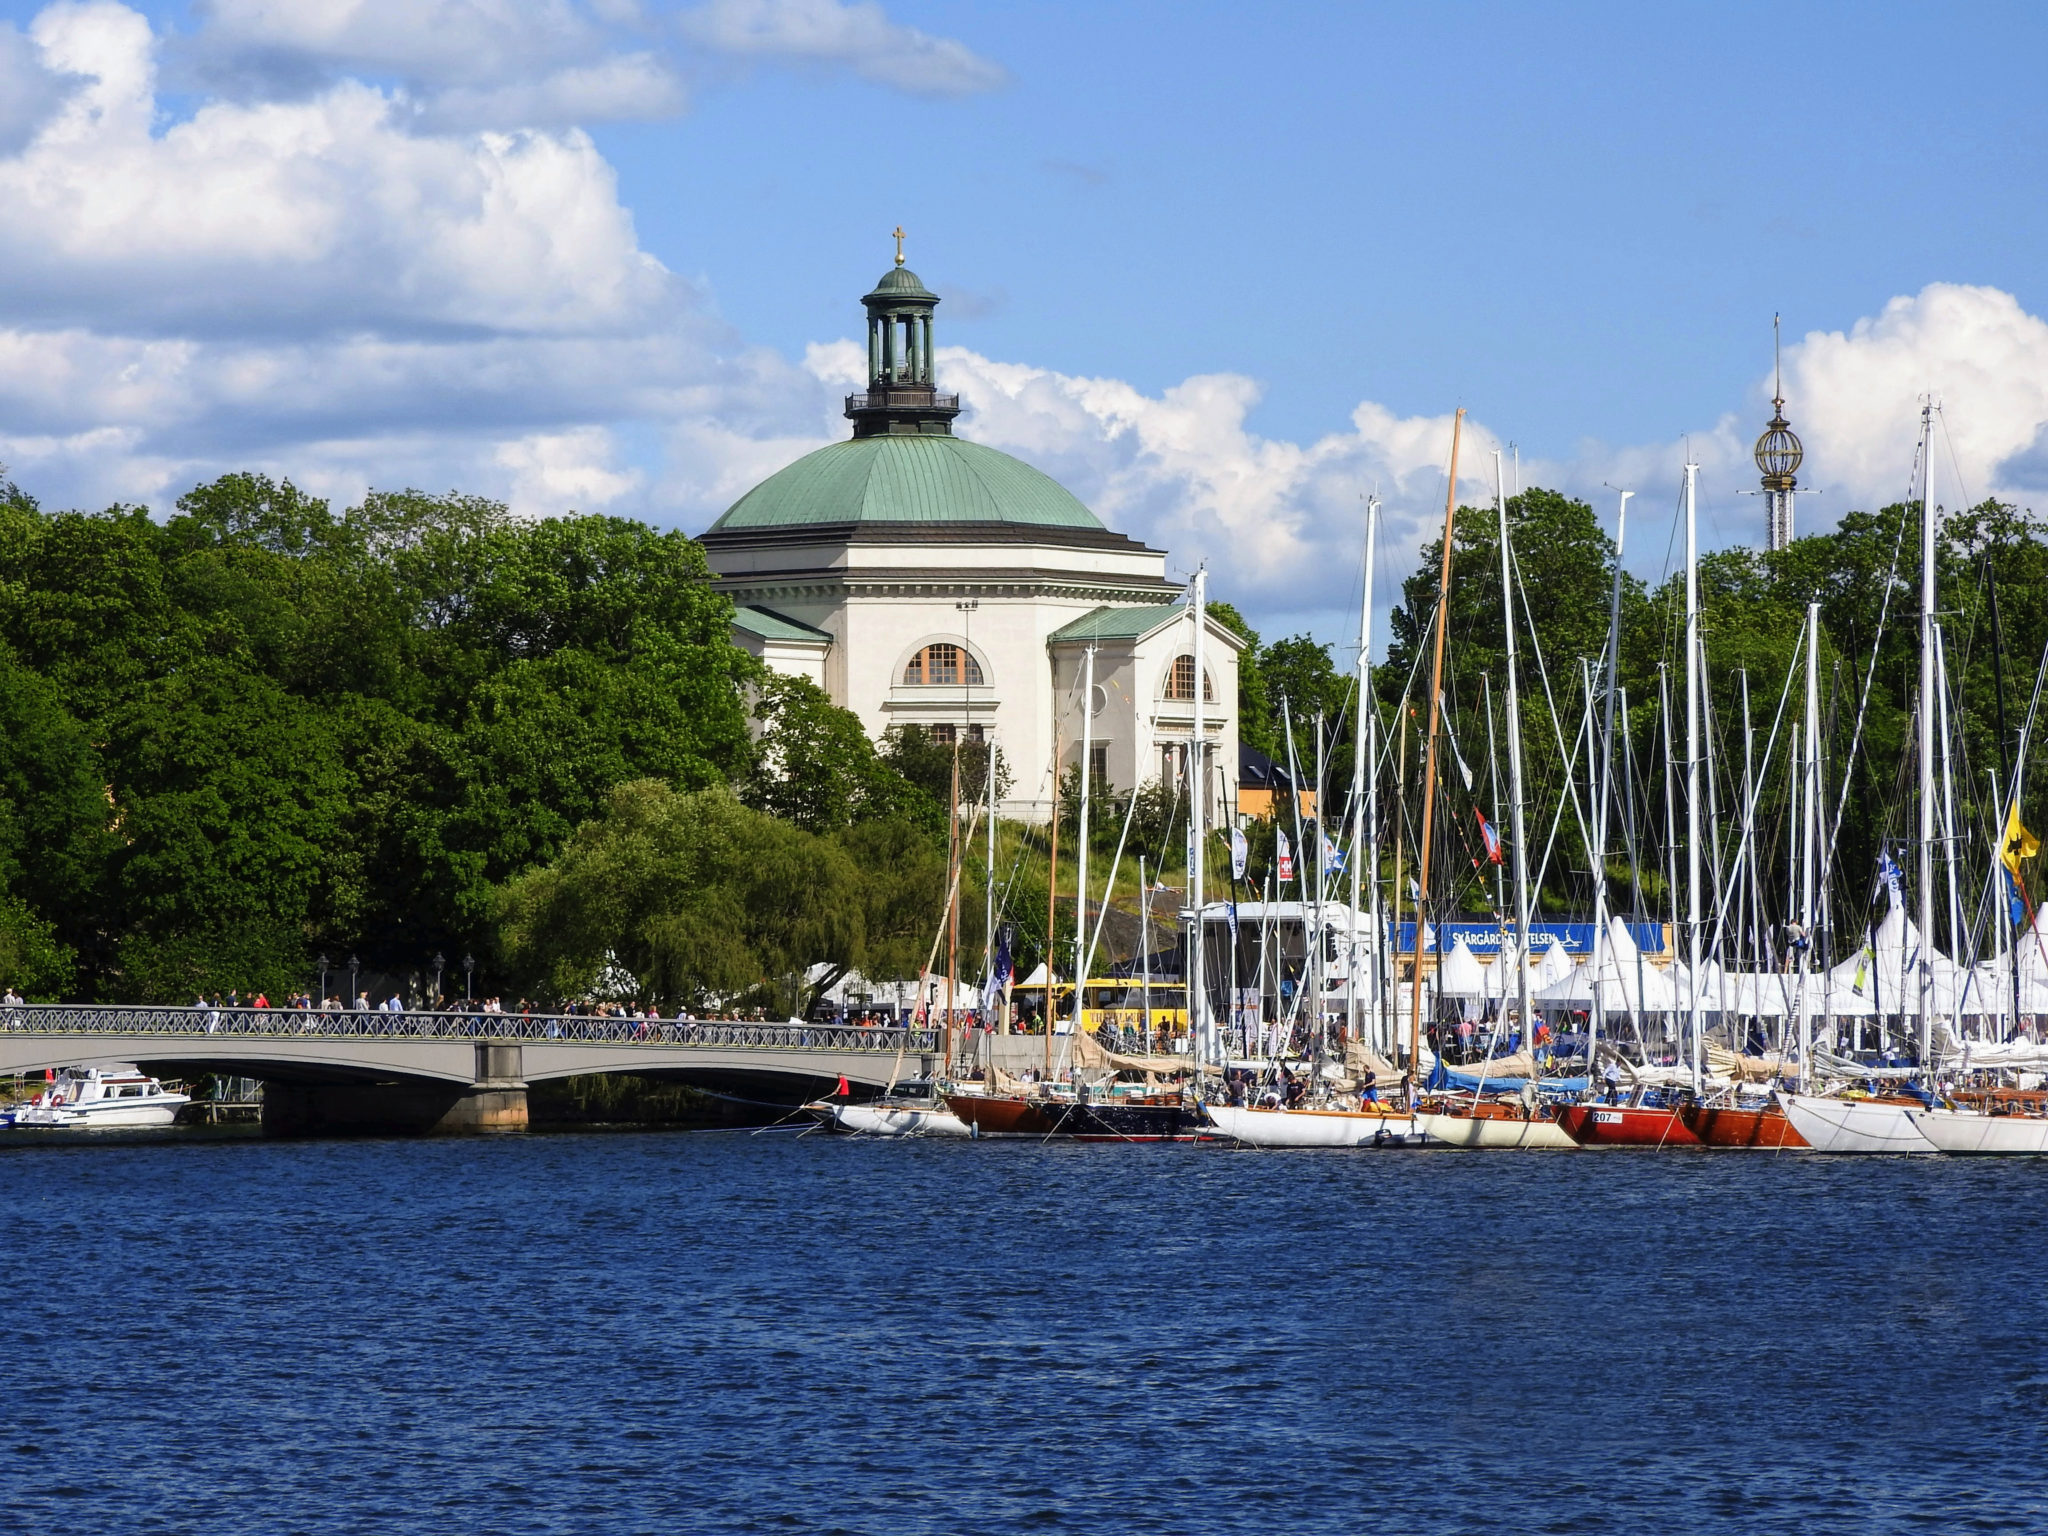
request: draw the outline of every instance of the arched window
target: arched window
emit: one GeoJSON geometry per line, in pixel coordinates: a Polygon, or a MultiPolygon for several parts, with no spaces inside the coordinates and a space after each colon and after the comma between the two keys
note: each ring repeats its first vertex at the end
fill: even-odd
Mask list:
{"type": "MultiPolygon", "coordinates": [[[[1192,702],[1194,698],[1195,676],[1195,663],[1192,654],[1183,654],[1174,660],[1168,673],[1164,695],[1167,700],[1192,702]]],[[[1213,679],[1205,673],[1203,680],[1203,700],[1209,704],[1215,701],[1213,679]]]]}
{"type": "Polygon", "coordinates": [[[974,657],[958,644],[937,642],[926,646],[910,659],[904,670],[902,683],[911,686],[984,686],[983,674],[974,657]]]}

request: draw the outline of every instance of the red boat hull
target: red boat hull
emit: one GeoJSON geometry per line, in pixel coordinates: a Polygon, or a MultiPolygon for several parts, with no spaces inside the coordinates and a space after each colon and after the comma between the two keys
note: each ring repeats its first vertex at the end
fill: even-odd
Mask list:
{"type": "Polygon", "coordinates": [[[956,1093],[947,1095],[947,1108],[970,1126],[975,1135],[986,1137],[1043,1137],[1061,1132],[1059,1106],[1053,1106],[1050,1112],[1038,1102],[1011,1096],[956,1093]]]}
{"type": "Polygon", "coordinates": [[[1646,1148],[1695,1147],[1704,1144],[1685,1123],[1676,1108],[1656,1108],[1579,1103],[1558,1109],[1557,1122],[1580,1145],[1590,1147],[1617,1146],[1646,1148]]]}
{"type": "Polygon", "coordinates": [[[1702,1144],[1714,1147],[1759,1149],[1802,1148],[1809,1145],[1782,1112],[1773,1108],[1745,1109],[1688,1105],[1679,1112],[1684,1122],[1702,1144]]]}

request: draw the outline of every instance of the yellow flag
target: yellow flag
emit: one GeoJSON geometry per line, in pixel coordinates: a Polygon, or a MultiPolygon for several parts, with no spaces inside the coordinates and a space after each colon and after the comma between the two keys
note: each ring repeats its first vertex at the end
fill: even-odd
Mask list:
{"type": "Polygon", "coordinates": [[[2002,842],[2001,861],[2009,873],[2018,878],[2020,861],[2036,856],[2040,850],[2039,840],[2021,824],[2019,803],[2016,799],[2011,808],[2005,827],[2002,842]]]}

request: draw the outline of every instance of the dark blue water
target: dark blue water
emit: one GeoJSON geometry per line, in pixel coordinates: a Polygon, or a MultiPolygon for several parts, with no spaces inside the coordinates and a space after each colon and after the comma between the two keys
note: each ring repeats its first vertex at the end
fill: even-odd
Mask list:
{"type": "Polygon", "coordinates": [[[93,1144],[0,1152],[8,1380],[1,1526],[92,1531],[899,1532],[2048,1531],[2048,1304],[2043,1295],[2043,1167],[2020,1163],[1721,1154],[1258,1154],[1205,1148],[853,1142],[815,1136],[643,1134],[453,1142],[93,1144]]]}

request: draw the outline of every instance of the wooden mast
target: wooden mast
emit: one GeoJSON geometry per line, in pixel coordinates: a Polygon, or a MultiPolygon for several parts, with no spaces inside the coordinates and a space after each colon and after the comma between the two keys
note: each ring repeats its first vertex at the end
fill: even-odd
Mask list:
{"type": "Polygon", "coordinates": [[[1413,1067],[1419,1070],[1420,1044],[1421,951],[1427,927],[1437,753],[1443,663],[1448,613],[1448,592],[1452,562],[1458,462],[1463,411],[1460,407],[1455,416],[1442,544],[1442,554],[1425,758],[1425,775],[1419,865],[1420,898],[1417,904],[1417,928],[1411,984],[1411,1034],[1413,1067]]]}

